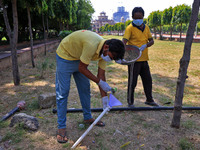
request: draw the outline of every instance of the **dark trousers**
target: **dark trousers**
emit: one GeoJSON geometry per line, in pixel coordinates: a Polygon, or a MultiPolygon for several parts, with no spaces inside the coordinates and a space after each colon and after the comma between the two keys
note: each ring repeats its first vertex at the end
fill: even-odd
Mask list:
{"type": "Polygon", "coordinates": [[[146,101],[150,102],[153,101],[152,92],[152,79],[148,63],[147,61],[142,61],[144,62],[135,62],[134,64],[128,65],[128,88],[127,101],[129,105],[132,105],[134,102],[134,91],[137,84],[138,76],[139,74],[141,77],[142,81],[144,90],[146,97],[146,101]]]}

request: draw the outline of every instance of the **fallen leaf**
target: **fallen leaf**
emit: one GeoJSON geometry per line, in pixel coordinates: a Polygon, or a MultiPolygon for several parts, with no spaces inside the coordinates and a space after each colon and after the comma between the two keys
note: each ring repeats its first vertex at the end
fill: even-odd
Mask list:
{"type": "Polygon", "coordinates": [[[119,147],[122,148],[130,144],[132,142],[130,141],[128,142],[127,142],[121,146],[119,147]]]}
{"type": "Polygon", "coordinates": [[[142,144],[142,145],[139,146],[142,147],[146,144],[142,144]]]}

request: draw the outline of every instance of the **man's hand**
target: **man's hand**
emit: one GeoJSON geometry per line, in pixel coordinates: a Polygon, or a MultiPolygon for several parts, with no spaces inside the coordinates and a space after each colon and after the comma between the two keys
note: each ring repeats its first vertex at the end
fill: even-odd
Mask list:
{"type": "Polygon", "coordinates": [[[115,60],[116,63],[121,64],[124,62],[124,59],[118,59],[120,60],[115,60]]]}
{"type": "Polygon", "coordinates": [[[102,89],[103,91],[107,92],[111,91],[111,87],[108,85],[109,84],[104,81],[100,79],[99,83],[98,84],[102,89]]]}
{"type": "MultiPolygon", "coordinates": [[[[110,108],[111,107],[107,104],[109,103],[108,96],[104,96],[103,98],[102,96],[102,100],[103,110],[107,108],[105,107],[109,107],[110,108]]],[[[111,109],[109,109],[109,110],[110,110],[111,109]]]]}
{"type": "Polygon", "coordinates": [[[143,51],[147,46],[147,44],[142,45],[139,49],[141,51],[143,51]]]}

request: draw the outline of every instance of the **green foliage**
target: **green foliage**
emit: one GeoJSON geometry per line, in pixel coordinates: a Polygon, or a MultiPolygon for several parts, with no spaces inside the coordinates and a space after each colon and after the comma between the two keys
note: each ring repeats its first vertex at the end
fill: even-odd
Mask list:
{"type": "Polygon", "coordinates": [[[179,141],[179,146],[181,149],[182,150],[194,150],[193,144],[190,142],[185,138],[181,138],[179,141]]]}
{"type": "Polygon", "coordinates": [[[40,60],[36,65],[36,69],[37,67],[39,74],[40,72],[39,77],[40,79],[44,79],[44,75],[46,70],[49,69],[55,68],[54,67],[53,61],[51,64],[47,58],[45,60],[41,62],[40,60]]]}
{"type": "Polygon", "coordinates": [[[37,100],[32,101],[28,106],[27,106],[29,110],[35,110],[39,109],[39,104],[37,100]]]}
{"type": "Polygon", "coordinates": [[[105,27],[103,26],[101,26],[99,30],[102,34],[105,30],[105,27]]]}
{"type": "Polygon", "coordinates": [[[21,142],[23,138],[25,135],[25,130],[23,128],[23,124],[19,124],[19,125],[15,127],[15,131],[14,132],[8,131],[5,135],[2,140],[3,141],[11,140],[13,144],[14,143],[18,143],[21,142]]]}
{"type": "Polygon", "coordinates": [[[182,125],[184,127],[187,129],[193,128],[197,125],[194,124],[196,123],[190,120],[187,121],[183,122],[182,125]]]}
{"type": "Polygon", "coordinates": [[[132,21],[131,20],[127,20],[125,23],[125,27],[127,27],[132,21]]]}
{"type": "Polygon", "coordinates": [[[179,5],[173,8],[173,12],[172,17],[173,15],[172,19],[172,23],[175,24],[188,23],[190,19],[191,13],[191,7],[184,4],[183,5],[179,5]]]}
{"type": "Polygon", "coordinates": [[[61,30],[58,36],[62,38],[63,39],[64,38],[73,32],[74,31],[68,30],[63,30],[62,32],[61,30]]]}
{"type": "Polygon", "coordinates": [[[77,17],[77,28],[80,29],[88,29],[92,26],[90,24],[92,17],[93,12],[94,14],[94,8],[93,8],[91,3],[90,0],[79,0],[77,3],[77,8],[78,8],[76,13],[77,17]]]}
{"type": "Polygon", "coordinates": [[[2,129],[9,126],[9,122],[7,121],[0,121],[0,129],[2,129]]]}
{"type": "Polygon", "coordinates": [[[154,27],[162,25],[161,24],[161,20],[162,12],[160,11],[154,11],[151,13],[150,14],[148,17],[148,22],[149,26],[154,27]]]}
{"type": "Polygon", "coordinates": [[[174,8],[170,7],[169,8],[164,10],[162,15],[161,22],[162,20],[162,24],[166,25],[170,25],[171,23],[172,17],[173,9],[174,8]]]}

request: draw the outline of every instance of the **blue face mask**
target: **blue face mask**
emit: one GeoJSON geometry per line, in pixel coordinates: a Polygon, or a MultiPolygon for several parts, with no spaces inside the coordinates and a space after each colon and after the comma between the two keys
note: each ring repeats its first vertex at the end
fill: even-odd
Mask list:
{"type": "Polygon", "coordinates": [[[133,19],[133,23],[137,26],[139,26],[143,23],[143,19],[133,19]]]}
{"type": "Polygon", "coordinates": [[[113,61],[112,60],[109,56],[110,55],[103,56],[105,55],[101,54],[101,58],[107,62],[113,61]]]}

